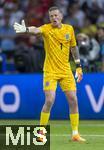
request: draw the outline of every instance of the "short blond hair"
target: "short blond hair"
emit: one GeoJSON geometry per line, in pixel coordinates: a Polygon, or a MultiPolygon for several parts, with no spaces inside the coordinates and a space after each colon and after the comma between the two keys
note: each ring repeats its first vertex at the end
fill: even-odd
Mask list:
{"type": "Polygon", "coordinates": [[[53,6],[49,8],[48,12],[54,11],[55,10],[59,10],[61,12],[60,8],[57,7],[57,6],[53,6]]]}

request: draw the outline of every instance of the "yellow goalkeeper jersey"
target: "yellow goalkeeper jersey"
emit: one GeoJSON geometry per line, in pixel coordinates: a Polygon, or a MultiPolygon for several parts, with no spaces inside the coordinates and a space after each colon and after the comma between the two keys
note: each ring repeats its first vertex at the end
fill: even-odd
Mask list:
{"type": "Polygon", "coordinates": [[[54,73],[63,74],[67,74],[69,73],[71,68],[70,69],[69,57],[70,51],[70,47],[76,46],[76,41],[73,28],[71,25],[64,24],[63,23],[61,28],[59,28],[53,27],[51,24],[45,24],[38,28],[42,31],[41,32],[43,37],[44,42],[45,54],[45,59],[43,71],[45,72],[54,73]]]}

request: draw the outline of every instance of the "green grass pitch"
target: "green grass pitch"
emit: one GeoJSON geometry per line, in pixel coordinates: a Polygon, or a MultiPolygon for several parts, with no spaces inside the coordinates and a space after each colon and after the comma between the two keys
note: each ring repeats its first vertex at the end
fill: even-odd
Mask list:
{"type": "MultiPolygon", "coordinates": [[[[72,142],[70,139],[71,139],[71,131],[70,122],[66,120],[64,121],[50,121],[51,135],[51,143],[50,150],[104,150],[104,120],[98,121],[100,120],[92,121],[93,120],[85,121],[80,121],[80,125],[79,127],[80,133],[85,139],[86,137],[87,142],[85,143],[72,142]]],[[[0,120],[0,125],[12,125],[10,124],[19,125],[30,125],[39,124],[39,121],[31,120],[0,120]]]]}

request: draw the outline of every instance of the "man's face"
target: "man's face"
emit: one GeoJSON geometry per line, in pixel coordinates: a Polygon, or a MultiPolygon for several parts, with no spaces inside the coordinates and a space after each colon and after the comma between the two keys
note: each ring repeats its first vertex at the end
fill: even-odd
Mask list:
{"type": "Polygon", "coordinates": [[[104,40],[104,29],[98,29],[97,34],[98,34],[98,38],[101,40],[104,40]]]}
{"type": "Polygon", "coordinates": [[[52,10],[54,11],[50,11],[49,14],[50,21],[54,27],[61,27],[61,22],[63,17],[62,16],[61,12],[58,10],[52,10]]]}

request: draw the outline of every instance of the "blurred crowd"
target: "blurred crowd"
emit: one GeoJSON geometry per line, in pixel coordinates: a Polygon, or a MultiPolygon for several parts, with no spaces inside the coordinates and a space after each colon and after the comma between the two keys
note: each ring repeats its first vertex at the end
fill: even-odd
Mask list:
{"type": "Polygon", "coordinates": [[[43,42],[40,36],[36,37],[34,35],[22,34],[16,34],[13,28],[14,21],[15,22],[21,23],[21,20],[24,19],[26,23],[26,26],[30,26],[34,25],[38,27],[39,26],[49,22],[48,11],[49,7],[54,6],[58,6],[62,10],[64,18],[63,19],[63,23],[71,24],[74,28],[79,49],[82,65],[85,72],[104,72],[104,8],[104,0],[0,0],[0,73],[17,73],[22,72],[20,73],[31,72],[42,72],[43,65],[44,61],[44,55],[45,57],[43,42]]]}

